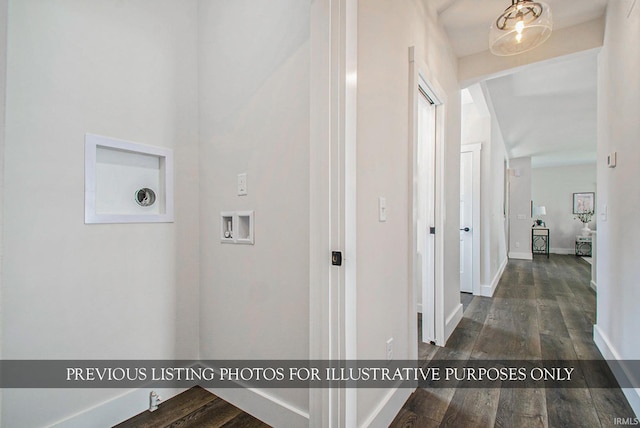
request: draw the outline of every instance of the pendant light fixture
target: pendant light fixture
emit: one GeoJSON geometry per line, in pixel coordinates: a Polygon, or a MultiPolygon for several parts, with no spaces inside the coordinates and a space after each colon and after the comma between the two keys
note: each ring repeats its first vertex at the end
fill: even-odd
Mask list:
{"type": "Polygon", "coordinates": [[[542,44],[550,36],[552,29],[552,16],[551,11],[547,3],[539,1],[525,0],[511,0],[512,4],[492,23],[490,30],[489,39],[490,49],[493,54],[500,56],[507,56],[519,54],[530,50],[542,44]]]}

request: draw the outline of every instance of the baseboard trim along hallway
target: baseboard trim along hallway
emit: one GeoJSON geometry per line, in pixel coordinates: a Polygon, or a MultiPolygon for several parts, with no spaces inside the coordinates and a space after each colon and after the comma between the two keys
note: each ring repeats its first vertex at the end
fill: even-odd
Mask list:
{"type": "MultiPolygon", "coordinates": [[[[611,366],[612,371],[619,383],[623,384],[638,385],[638,375],[633,375],[632,371],[626,368],[622,359],[617,351],[612,347],[611,343],[602,331],[597,324],[594,326],[593,337],[594,341],[606,360],[615,360],[619,362],[619,365],[611,366]]],[[[636,414],[640,414],[640,389],[628,388],[621,388],[624,394],[636,414]]]]}
{"type": "Polygon", "coordinates": [[[485,284],[481,285],[481,296],[492,297],[497,287],[506,267],[509,259],[505,257],[500,266],[500,267],[493,278],[491,284],[485,284]]]}

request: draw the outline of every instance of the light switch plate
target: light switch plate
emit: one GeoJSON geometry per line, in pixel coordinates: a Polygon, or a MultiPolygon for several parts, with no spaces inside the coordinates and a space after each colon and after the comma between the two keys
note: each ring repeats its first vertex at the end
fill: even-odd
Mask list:
{"type": "Polygon", "coordinates": [[[382,222],[386,222],[387,218],[386,198],[382,197],[379,197],[379,221],[382,222]]]}
{"type": "Polygon", "coordinates": [[[608,211],[608,207],[607,204],[603,204],[600,213],[600,220],[604,222],[608,221],[607,220],[608,211]]]}
{"type": "Polygon", "coordinates": [[[241,173],[243,174],[238,174],[237,179],[237,192],[238,196],[248,195],[247,194],[247,174],[245,173],[241,173]]]}

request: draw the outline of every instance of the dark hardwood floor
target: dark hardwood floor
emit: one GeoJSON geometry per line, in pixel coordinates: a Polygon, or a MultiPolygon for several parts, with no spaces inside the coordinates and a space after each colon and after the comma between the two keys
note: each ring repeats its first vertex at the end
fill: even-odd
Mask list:
{"type": "Polygon", "coordinates": [[[474,297],[472,293],[461,292],[460,295],[460,299],[463,306],[464,312],[467,308],[472,301],[474,297]]]}
{"type": "MultiPolygon", "coordinates": [[[[521,359],[597,360],[603,358],[592,339],[592,327],[595,322],[596,294],[590,287],[590,265],[583,260],[574,256],[551,255],[549,259],[536,257],[534,261],[510,260],[493,298],[474,297],[465,309],[464,316],[444,348],[420,343],[420,360],[521,359]]],[[[420,388],[413,393],[392,423],[391,427],[563,427],[614,427],[617,418],[635,418],[634,413],[620,389],[589,388],[589,376],[585,376],[586,382],[585,388],[467,388],[420,388]]]]}
{"type": "MultiPolygon", "coordinates": [[[[551,359],[576,360],[603,359],[592,339],[592,327],[595,322],[596,295],[589,286],[590,266],[583,260],[574,256],[552,255],[549,259],[540,257],[532,261],[510,261],[492,299],[461,295],[465,307],[464,316],[444,348],[420,343],[419,358],[425,362],[432,359],[451,360],[484,359],[551,359]]],[[[558,389],[546,388],[432,388],[415,390],[390,426],[395,427],[442,427],[471,428],[496,427],[515,428],[538,427],[614,427],[616,418],[635,418],[634,414],[620,389],[588,388],[589,376],[585,376],[585,388],[558,389]]],[[[264,423],[199,387],[195,387],[162,404],[156,412],[144,412],[120,424],[118,428],[185,427],[267,427],[264,423]]]]}
{"type": "Polygon", "coordinates": [[[117,425],[116,428],[193,428],[197,427],[216,428],[220,427],[229,428],[261,428],[269,426],[204,389],[197,386],[184,392],[161,404],[157,410],[153,412],[146,411],[117,425]]]}

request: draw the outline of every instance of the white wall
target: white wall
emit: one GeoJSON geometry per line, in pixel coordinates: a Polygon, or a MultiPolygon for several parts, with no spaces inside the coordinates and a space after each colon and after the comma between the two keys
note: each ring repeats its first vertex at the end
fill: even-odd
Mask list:
{"type": "Polygon", "coordinates": [[[491,136],[491,118],[489,114],[482,111],[481,107],[477,105],[475,101],[462,104],[461,117],[461,145],[466,145],[480,143],[490,142],[491,136]]]}
{"type": "Polygon", "coordinates": [[[483,167],[491,172],[492,181],[484,184],[484,195],[488,197],[489,209],[485,211],[485,216],[488,216],[489,230],[491,235],[489,248],[490,260],[485,262],[483,266],[481,283],[491,288],[490,294],[483,290],[484,295],[492,294],[506,265],[508,249],[507,235],[509,208],[509,200],[505,188],[509,179],[508,172],[505,168],[505,160],[507,163],[506,167],[510,167],[504,140],[493,108],[489,101],[489,109],[491,113],[491,143],[488,159],[484,161],[483,167]]]}
{"type": "MultiPolygon", "coordinates": [[[[532,169],[532,199],[535,206],[546,206],[547,215],[540,217],[550,230],[550,244],[551,252],[562,254],[575,254],[575,237],[581,234],[580,230],[583,226],[582,222],[574,218],[573,209],[573,193],[596,192],[596,165],[576,165],[572,166],[537,168],[532,169]]],[[[590,228],[595,229],[596,217],[590,224],[590,228]]],[[[596,204],[599,198],[596,193],[596,204]]]]}
{"type": "Polygon", "coordinates": [[[505,203],[504,198],[505,177],[504,164],[506,157],[506,150],[501,132],[491,106],[491,100],[486,98],[481,87],[477,84],[470,88],[473,102],[463,105],[462,112],[462,145],[482,143],[481,160],[481,193],[480,197],[481,205],[481,260],[480,279],[483,295],[491,295],[499,279],[507,257],[507,246],[505,230],[505,203]]]}
{"type": "MultiPolygon", "coordinates": [[[[145,0],[134,2],[111,0],[84,2],[69,0],[16,2],[10,0],[8,33],[7,112],[4,179],[5,183],[2,337],[4,359],[173,358],[177,356],[197,356],[197,311],[191,307],[197,296],[198,268],[197,115],[195,1],[145,0]],[[89,132],[175,149],[175,224],[84,225],[84,133],[89,132]]],[[[99,404],[122,392],[113,390],[3,390],[3,426],[31,427],[48,425],[99,404]]],[[[128,417],[131,413],[95,421],[95,425],[106,426],[128,417]]],[[[142,400],[132,408],[141,411],[149,405],[142,400]]]]}
{"type": "MultiPolygon", "coordinates": [[[[409,73],[408,48],[414,45],[417,58],[423,58],[431,73],[446,93],[444,167],[446,219],[444,234],[445,286],[445,316],[453,313],[459,304],[459,214],[460,100],[456,77],[456,62],[445,33],[437,22],[435,11],[423,9],[423,3],[417,0],[394,2],[379,0],[363,0],[358,3],[358,78],[357,179],[357,355],[359,359],[385,359],[386,340],[394,338],[394,359],[405,359],[409,357],[410,342],[418,339],[408,335],[408,322],[415,322],[415,313],[409,309],[412,281],[409,275],[410,251],[409,221],[412,211],[408,167],[410,158],[409,125],[409,73]],[[378,199],[381,195],[387,199],[387,222],[378,222],[378,199]]],[[[358,424],[364,424],[384,406],[389,391],[362,389],[358,391],[358,424]]],[[[398,408],[390,410],[394,416],[398,408]]]]}
{"type": "MultiPolygon", "coordinates": [[[[310,57],[309,44],[310,4],[296,0],[244,1],[201,1],[198,20],[199,91],[201,253],[200,330],[201,357],[207,359],[307,359],[309,354],[309,191],[309,187],[310,57]],[[228,210],[255,210],[255,245],[230,245],[220,243],[220,212],[228,210]],[[236,196],[238,173],[247,173],[248,196],[236,196]]],[[[267,394],[304,412],[309,410],[308,393],[295,390],[272,390],[267,394]]]]}
{"type": "MultiPolygon", "coordinates": [[[[597,323],[594,333],[594,339],[605,357],[628,360],[640,359],[640,346],[636,328],[640,324],[638,274],[638,251],[636,243],[640,240],[640,230],[637,226],[640,209],[640,198],[638,192],[638,166],[640,162],[640,123],[637,119],[640,115],[640,81],[637,76],[640,65],[640,50],[637,43],[640,38],[640,5],[636,4],[630,14],[628,8],[634,2],[618,1],[608,3],[604,47],[599,56],[598,98],[599,102],[598,120],[599,124],[598,138],[597,189],[598,233],[597,282],[598,286],[597,307],[597,323]],[[607,154],[617,152],[617,167],[612,169],[606,167],[607,154]]],[[[637,389],[625,391],[636,414],[640,414],[640,399],[637,389]]]]}
{"type": "MultiPolygon", "coordinates": [[[[2,347],[2,313],[3,301],[2,297],[3,291],[2,259],[4,256],[4,247],[3,232],[4,224],[3,220],[4,208],[4,162],[5,132],[5,102],[6,88],[7,30],[8,0],[0,0],[0,30],[0,48],[0,360],[3,356],[2,347]]],[[[0,422],[2,419],[2,394],[0,394],[0,422]]]]}
{"type": "Polygon", "coordinates": [[[509,163],[510,167],[509,180],[510,185],[509,194],[510,203],[509,218],[510,229],[509,234],[509,258],[524,259],[532,259],[531,246],[531,227],[533,223],[531,216],[532,169],[530,157],[512,158],[509,163]]]}

